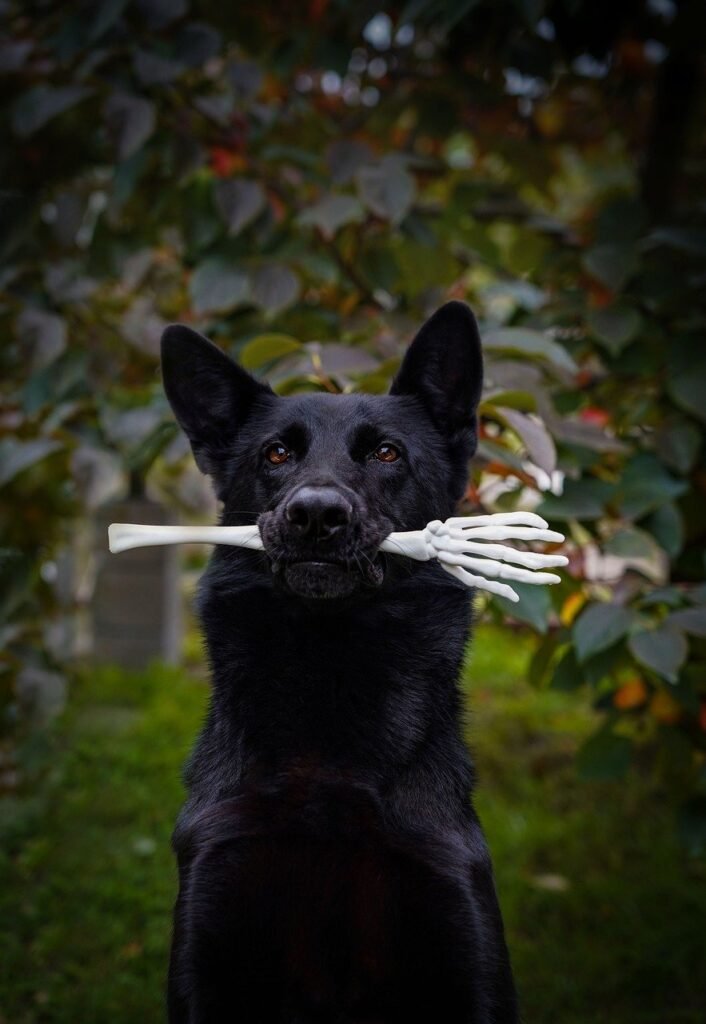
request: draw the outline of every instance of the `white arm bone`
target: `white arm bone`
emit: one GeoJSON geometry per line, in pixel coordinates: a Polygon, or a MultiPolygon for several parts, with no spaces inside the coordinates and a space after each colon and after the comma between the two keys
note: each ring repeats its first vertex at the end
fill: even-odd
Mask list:
{"type": "Polygon", "coordinates": [[[126,524],[110,524],[109,529],[109,550],[113,553],[119,553],[129,549],[146,546],[191,543],[225,544],[259,550],[264,549],[258,527],[254,525],[229,527],[213,526],[173,526],[126,524]]]}
{"type": "MultiPolygon", "coordinates": [[[[516,512],[452,518],[445,521],[432,521],[422,530],[392,533],[380,544],[380,550],[422,561],[438,559],[444,569],[467,586],[482,589],[514,601],[520,600],[512,587],[496,580],[502,579],[538,585],[557,583],[561,578],[553,573],[531,571],[567,565],[566,556],[518,550],[492,541],[516,540],[561,543],[564,535],[547,529],[547,523],[535,513],[516,512]]],[[[131,524],[114,524],[109,527],[109,548],[114,553],[143,546],[196,542],[233,545],[262,551],[263,545],[257,526],[216,527],[154,526],[131,524]]]]}

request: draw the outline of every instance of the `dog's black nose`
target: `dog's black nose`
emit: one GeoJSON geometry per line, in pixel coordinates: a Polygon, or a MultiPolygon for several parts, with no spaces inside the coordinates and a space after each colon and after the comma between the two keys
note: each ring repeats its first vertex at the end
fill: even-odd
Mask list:
{"type": "Polygon", "coordinates": [[[294,532],[311,540],[328,540],[351,522],[352,507],[343,495],[333,488],[329,487],[304,486],[297,491],[286,506],[286,517],[294,532]]]}

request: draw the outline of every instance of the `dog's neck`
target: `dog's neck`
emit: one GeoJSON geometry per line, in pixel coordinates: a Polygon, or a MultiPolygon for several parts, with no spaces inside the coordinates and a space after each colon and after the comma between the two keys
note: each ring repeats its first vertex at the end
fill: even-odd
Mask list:
{"type": "Polygon", "coordinates": [[[449,745],[461,745],[460,706],[457,684],[470,623],[469,592],[448,583],[438,571],[427,565],[415,567],[416,580],[400,576],[362,600],[319,609],[278,593],[263,575],[255,555],[226,553],[215,556],[204,578],[199,606],[212,668],[213,695],[210,715],[200,742],[199,763],[210,748],[209,770],[220,772],[220,780],[202,778],[204,786],[272,780],[297,767],[310,766],[312,772],[353,774],[383,787],[391,779],[383,777],[426,768],[434,773],[434,762],[448,760],[449,745]]]}

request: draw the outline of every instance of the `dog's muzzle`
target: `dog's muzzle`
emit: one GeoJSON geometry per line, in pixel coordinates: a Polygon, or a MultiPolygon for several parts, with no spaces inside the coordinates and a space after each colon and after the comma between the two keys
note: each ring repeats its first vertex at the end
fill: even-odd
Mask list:
{"type": "Polygon", "coordinates": [[[273,510],[262,515],[258,522],[266,552],[270,559],[274,575],[287,591],[298,596],[313,599],[346,598],[362,587],[378,587],[384,579],[383,557],[376,550],[389,529],[387,521],[376,528],[365,514],[356,495],[350,491],[327,485],[304,485],[295,489],[273,510]]]}

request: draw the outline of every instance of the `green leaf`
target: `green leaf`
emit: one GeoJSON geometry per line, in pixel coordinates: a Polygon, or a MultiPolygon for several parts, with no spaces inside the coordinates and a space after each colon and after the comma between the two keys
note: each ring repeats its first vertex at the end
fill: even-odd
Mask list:
{"type": "Polygon", "coordinates": [[[497,389],[485,392],[479,406],[480,411],[490,410],[495,411],[501,407],[514,409],[524,412],[537,412],[537,396],[529,391],[497,389]]]}
{"type": "Polygon", "coordinates": [[[185,70],[184,65],[154,52],[138,48],[133,55],[133,65],[136,77],[139,83],[146,86],[167,84],[178,78],[185,70]]]}
{"type": "Polygon", "coordinates": [[[625,452],[629,450],[627,445],[612,436],[606,430],[591,423],[565,416],[549,415],[545,411],[545,420],[554,438],[566,444],[599,452],[625,452]]]}
{"type": "Polygon", "coordinates": [[[667,575],[668,566],[666,554],[649,533],[635,527],[621,528],[607,540],[604,546],[605,554],[616,557],[624,561],[626,565],[638,571],[656,583],[663,582],[667,575]]]}
{"type": "Polygon", "coordinates": [[[65,350],[67,333],[66,322],[61,316],[38,309],[27,307],[17,316],[15,333],[22,346],[30,349],[34,368],[46,367],[65,350]]]}
{"type": "Polygon", "coordinates": [[[233,117],[234,100],[233,95],[228,92],[215,92],[196,96],[193,101],[196,108],[208,119],[218,125],[226,127],[233,117]]]}
{"type": "Polygon", "coordinates": [[[80,86],[72,86],[58,87],[41,84],[32,88],[17,99],[12,112],[12,127],[15,134],[21,138],[25,138],[35,133],[52,119],[72,107],[91,94],[93,90],[80,86]]]}
{"type": "Polygon", "coordinates": [[[577,660],[575,650],[570,647],[564,654],[556,666],[551,681],[551,688],[563,691],[569,691],[577,689],[583,684],[584,680],[582,670],[577,660]]]}
{"type": "Polygon", "coordinates": [[[634,634],[628,641],[628,647],[633,655],[642,665],[655,672],[671,683],[677,683],[679,671],[688,654],[688,644],[681,632],[665,624],[654,629],[634,634]]]}
{"type": "Polygon", "coordinates": [[[629,632],[634,620],[634,613],[627,609],[614,604],[602,603],[604,604],[592,604],[582,611],[574,624],[572,632],[578,660],[582,662],[615,644],[629,632]]]}
{"type": "Polygon", "coordinates": [[[683,602],[683,597],[682,593],[677,587],[669,586],[664,586],[652,590],[640,599],[640,604],[644,607],[649,607],[658,604],[664,604],[670,607],[680,607],[683,602]]]}
{"type": "Polygon", "coordinates": [[[127,453],[138,449],[164,422],[164,411],[161,405],[154,404],[150,405],[142,404],[127,408],[107,402],[101,410],[101,421],[104,433],[112,445],[127,453]]]}
{"type": "Polygon", "coordinates": [[[665,626],[677,629],[692,635],[699,637],[706,638],[706,607],[696,607],[680,610],[670,614],[664,621],[665,626]]]}
{"type": "Polygon", "coordinates": [[[696,255],[706,255],[706,232],[703,228],[695,227],[690,228],[666,227],[654,230],[649,236],[649,240],[688,253],[696,255]]]}
{"type": "Polygon", "coordinates": [[[504,446],[487,439],[482,439],[478,442],[477,455],[485,459],[490,462],[496,461],[500,463],[516,470],[520,473],[524,473],[523,459],[518,456],[515,452],[504,446]]]}
{"type": "Polygon", "coordinates": [[[25,470],[44,459],[63,446],[57,441],[46,438],[40,438],[32,440],[21,440],[7,437],[0,440],[0,486],[5,485],[25,470]]]}
{"type": "Polygon", "coordinates": [[[461,267],[450,252],[404,236],[395,238],[392,249],[399,273],[397,288],[409,299],[415,302],[422,291],[435,287],[447,287],[458,278],[461,267]]]}
{"type": "Polygon", "coordinates": [[[318,169],[320,162],[319,155],[304,147],[284,144],[273,144],[263,148],[260,153],[262,159],[273,164],[293,164],[307,171],[318,169]]]}
{"type": "Polygon", "coordinates": [[[551,610],[551,602],[547,588],[524,583],[519,583],[513,581],[512,586],[519,598],[519,603],[514,603],[497,595],[492,598],[507,616],[528,623],[538,632],[542,634],[546,633],[548,626],[548,621],[551,610]]]}
{"type": "Polygon", "coordinates": [[[360,223],[365,217],[364,208],[355,196],[341,194],[327,196],[314,205],[301,212],[298,218],[298,223],[303,227],[311,226],[319,229],[325,238],[332,239],[341,228],[352,223],[360,223]]]}
{"type": "Polygon", "coordinates": [[[702,443],[702,435],[700,430],[692,423],[685,419],[672,419],[663,424],[655,434],[655,445],[657,453],[665,464],[681,474],[687,474],[694,465],[702,443]]]}
{"type": "Polygon", "coordinates": [[[608,729],[603,728],[588,739],[580,749],[577,756],[577,766],[580,776],[586,780],[597,781],[610,780],[622,777],[630,765],[632,754],[632,743],[625,737],[617,735],[608,729]]]}
{"type": "Polygon", "coordinates": [[[531,658],[527,674],[529,683],[538,688],[545,684],[553,658],[562,640],[560,631],[551,631],[538,644],[531,658]]]}
{"type": "Polygon", "coordinates": [[[120,17],[129,0],[103,0],[93,6],[92,16],[87,27],[86,38],[88,43],[94,43],[107,31],[111,28],[120,17]]]}
{"type": "Polygon", "coordinates": [[[114,93],[107,100],[104,110],[108,131],[116,146],[119,160],[124,161],[135,154],[153,134],[156,124],[156,109],[154,104],[143,97],[125,93],[114,93]]]}
{"type": "Polygon", "coordinates": [[[549,475],[556,469],[556,450],[553,439],[540,419],[535,416],[530,416],[513,409],[499,407],[497,411],[524,443],[530,460],[549,475]]]}
{"type": "Polygon", "coordinates": [[[148,435],[143,438],[131,449],[126,454],[125,462],[129,470],[145,474],[159,456],[179,433],[177,425],[172,422],[161,422],[148,435]]]}
{"type": "Polygon", "coordinates": [[[240,102],[248,103],[256,97],[262,86],[264,76],[261,67],[254,61],[236,58],[229,62],[227,68],[227,76],[229,84],[236,98],[240,102]]]}
{"type": "Polygon", "coordinates": [[[633,458],[627,465],[616,488],[616,500],[623,514],[628,518],[637,519],[643,516],[684,493],[688,488],[688,482],[674,478],[654,456],[643,453],[633,458]]]}
{"type": "Polygon", "coordinates": [[[616,644],[587,659],[582,665],[583,675],[586,683],[594,687],[599,686],[603,681],[614,673],[623,657],[623,652],[620,644],[616,644]]]}
{"type": "Polygon", "coordinates": [[[7,622],[10,617],[22,604],[29,593],[34,582],[36,571],[36,561],[19,549],[2,547],[0,551],[0,622],[7,622]]]}
{"type": "Polygon", "coordinates": [[[182,17],[187,12],[189,5],[188,0],[141,0],[138,6],[142,17],[150,30],[163,29],[173,21],[182,17]]]}
{"type": "Polygon", "coordinates": [[[6,36],[0,44],[0,71],[3,75],[16,72],[24,67],[34,47],[34,41],[25,39],[21,40],[16,38],[12,39],[6,36]]]}
{"type": "Polygon", "coordinates": [[[612,356],[617,356],[627,344],[635,338],[639,332],[642,324],[642,320],[639,314],[634,308],[617,305],[601,309],[592,310],[588,315],[588,322],[592,332],[600,341],[612,356]]]}
{"type": "Polygon", "coordinates": [[[583,265],[589,273],[613,291],[620,291],[637,269],[637,261],[634,246],[611,243],[596,246],[585,253],[583,259],[583,265]]]}
{"type": "Polygon", "coordinates": [[[249,341],[242,349],[239,354],[239,361],[243,367],[249,370],[257,369],[265,365],[302,349],[302,344],[294,338],[285,334],[271,333],[257,336],[249,341]]]}
{"type": "Polygon", "coordinates": [[[654,511],[651,515],[642,521],[643,526],[651,533],[670,558],[675,558],[683,548],[685,539],[685,533],[682,515],[674,502],[667,502],[654,511]]]}
{"type": "Polygon", "coordinates": [[[698,794],[687,801],[680,810],[678,821],[679,834],[684,845],[692,856],[702,856],[706,851],[706,795],[698,794]]]}
{"type": "Polygon", "coordinates": [[[559,344],[538,331],[527,328],[509,327],[491,330],[483,335],[483,347],[489,351],[503,351],[523,355],[549,363],[568,373],[575,374],[577,370],[577,366],[567,351],[559,344]]]}
{"type": "Polygon", "coordinates": [[[482,0],[454,0],[453,3],[445,5],[445,11],[444,16],[441,22],[441,31],[446,34],[452,29],[476,7],[480,6],[482,0]]]}
{"type": "Polygon", "coordinates": [[[575,518],[587,520],[599,519],[604,513],[605,507],[614,494],[614,485],[602,480],[593,479],[565,480],[563,493],[557,496],[549,495],[542,502],[537,510],[539,514],[550,519],[570,519],[575,518]]]}
{"type": "Polygon", "coordinates": [[[334,342],[330,342],[325,344],[309,343],[306,348],[311,355],[314,371],[341,379],[348,379],[351,374],[356,375],[375,371],[378,367],[377,361],[371,354],[361,347],[334,342]]]}
{"type": "Polygon", "coordinates": [[[247,302],[250,297],[250,285],[248,276],[234,266],[218,258],[212,258],[201,263],[193,273],[189,285],[189,291],[194,312],[198,314],[229,312],[237,306],[247,302]]]}
{"type": "Polygon", "coordinates": [[[223,180],[216,183],[214,190],[216,204],[222,217],[228,228],[230,235],[236,235],[256,219],[266,206],[266,194],[260,182],[241,179],[234,180],[223,180]]]}
{"type": "MultiPolygon", "coordinates": [[[[190,67],[201,70],[205,64],[218,54],[223,44],[223,38],[221,34],[213,25],[202,22],[193,21],[186,23],[180,31],[176,39],[175,56],[190,67]]],[[[171,0],[167,2],[160,0],[159,4],[163,12],[166,8],[166,19],[170,21],[179,15],[174,13],[183,7],[185,12],[190,6],[188,0],[171,0]]],[[[156,0],[150,0],[154,5],[156,0]]]]}
{"type": "Polygon", "coordinates": [[[331,144],[327,151],[327,163],[331,172],[331,177],[334,183],[340,185],[348,184],[363,167],[373,161],[374,157],[373,151],[366,143],[349,139],[342,139],[331,144]]]}
{"type": "Polygon", "coordinates": [[[706,358],[703,353],[694,349],[693,359],[683,360],[678,364],[670,368],[667,379],[667,389],[677,406],[706,423],[706,358]]]}
{"type": "Polygon", "coordinates": [[[638,199],[633,196],[623,195],[609,201],[600,211],[597,220],[596,228],[597,232],[596,239],[598,243],[635,243],[642,238],[645,229],[646,215],[644,208],[638,199]]]}
{"type": "Polygon", "coordinates": [[[416,194],[416,186],[414,178],[408,173],[401,158],[397,156],[386,156],[377,165],[361,167],[356,176],[359,197],[368,209],[378,216],[389,221],[393,224],[399,224],[410,210],[416,194]]]}
{"type": "Polygon", "coordinates": [[[87,357],[84,351],[74,349],[70,346],[53,361],[28,377],[22,393],[22,403],[24,411],[29,415],[33,415],[46,405],[55,406],[63,401],[75,398],[87,392],[87,357]]]}
{"type": "Polygon", "coordinates": [[[300,289],[299,277],[288,267],[276,264],[270,264],[259,268],[251,276],[251,286],[252,298],[256,305],[269,313],[274,314],[278,313],[295,302],[299,295],[300,289]]]}

